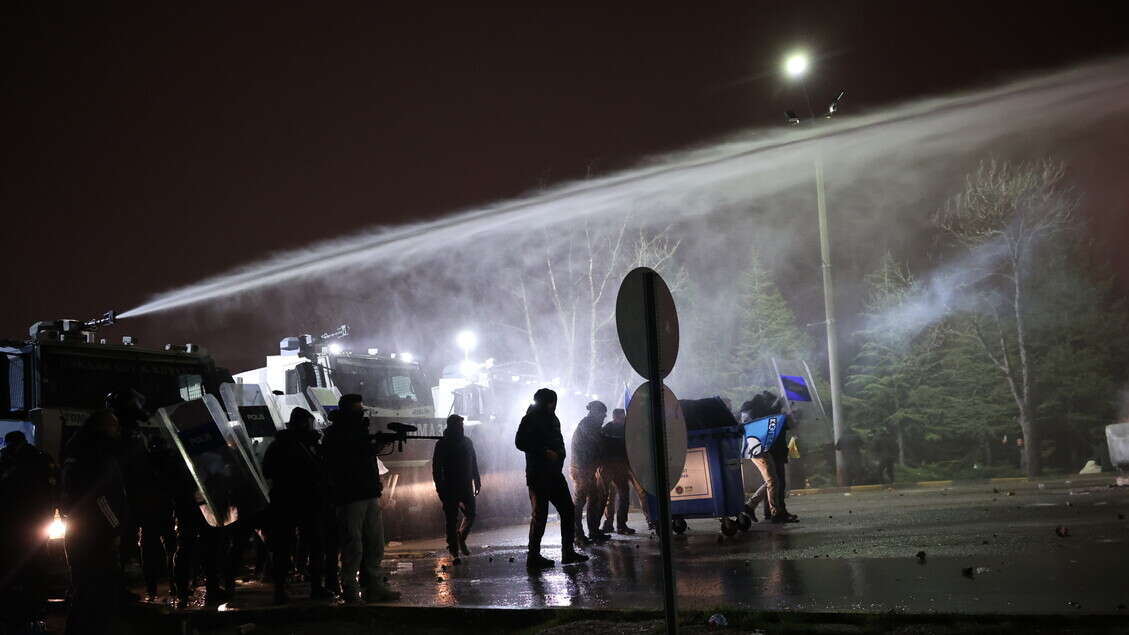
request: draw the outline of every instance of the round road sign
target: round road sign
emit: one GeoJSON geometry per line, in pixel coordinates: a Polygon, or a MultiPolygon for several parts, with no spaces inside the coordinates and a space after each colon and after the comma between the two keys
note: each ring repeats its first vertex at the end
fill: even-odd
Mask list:
{"type": "MultiPolygon", "coordinates": [[[[638,481],[647,492],[653,494],[657,491],[653,457],[653,427],[651,417],[651,398],[650,383],[646,382],[636,389],[630,401],[626,417],[625,438],[629,463],[638,481]]],[[[663,402],[666,436],[668,482],[672,489],[682,476],[687,450],[687,430],[681,407],[674,393],[663,385],[663,402]]]]}
{"type": "Polygon", "coordinates": [[[676,360],[679,346],[679,326],[674,301],[669,289],[659,274],[646,267],[640,267],[631,271],[625,278],[618,292],[616,307],[616,326],[622,350],[633,369],[643,377],[649,378],[649,347],[647,329],[647,306],[646,299],[648,284],[653,290],[653,308],[655,319],[658,353],[658,376],[664,378],[671,372],[676,360]]]}

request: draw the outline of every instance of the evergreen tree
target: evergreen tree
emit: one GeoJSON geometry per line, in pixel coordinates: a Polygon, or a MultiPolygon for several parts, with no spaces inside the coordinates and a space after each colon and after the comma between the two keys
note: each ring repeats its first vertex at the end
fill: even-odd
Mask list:
{"type": "Polygon", "coordinates": [[[728,375],[728,396],[736,406],[761,390],[778,390],[771,368],[771,359],[803,360],[809,358],[814,347],[811,337],[801,330],[792,311],[787,304],[757,252],[753,248],[748,266],[739,280],[737,335],[728,375]]]}
{"type": "Polygon", "coordinates": [[[939,369],[937,329],[918,330],[909,318],[912,298],[917,290],[917,283],[907,268],[887,252],[878,269],[865,279],[868,289],[864,310],[866,327],[857,334],[862,343],[854,364],[849,368],[846,382],[848,405],[855,414],[851,416],[855,429],[873,440],[890,428],[896,435],[899,465],[906,466],[907,446],[911,435],[928,439],[938,435],[933,429],[943,418],[937,387],[929,383],[939,369]]]}

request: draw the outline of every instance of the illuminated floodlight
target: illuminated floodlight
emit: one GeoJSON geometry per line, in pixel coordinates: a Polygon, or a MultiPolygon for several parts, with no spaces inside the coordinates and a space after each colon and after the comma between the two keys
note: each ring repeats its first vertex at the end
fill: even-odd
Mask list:
{"type": "Polygon", "coordinates": [[[402,352],[398,354],[400,360],[406,363],[412,363],[414,360],[414,356],[409,352],[402,352]]]}
{"type": "Polygon", "coordinates": [[[47,538],[50,540],[59,540],[65,537],[66,531],[66,524],[56,512],[55,518],[48,524],[46,530],[47,538]]]}
{"type": "Polygon", "coordinates": [[[469,360],[465,360],[459,364],[459,371],[462,376],[467,379],[471,379],[477,376],[479,369],[479,364],[469,360]]]}
{"type": "Polygon", "coordinates": [[[790,55],[785,59],[783,68],[786,75],[791,78],[800,78],[809,70],[810,62],[808,55],[802,52],[797,52],[790,55]]]}
{"type": "Polygon", "coordinates": [[[331,354],[337,355],[341,353],[343,349],[339,343],[334,342],[329,344],[328,349],[331,354]]]}
{"type": "Polygon", "coordinates": [[[474,350],[476,348],[478,341],[476,334],[472,331],[468,330],[462,330],[456,336],[456,345],[464,352],[464,356],[468,355],[470,351],[474,350]]]}

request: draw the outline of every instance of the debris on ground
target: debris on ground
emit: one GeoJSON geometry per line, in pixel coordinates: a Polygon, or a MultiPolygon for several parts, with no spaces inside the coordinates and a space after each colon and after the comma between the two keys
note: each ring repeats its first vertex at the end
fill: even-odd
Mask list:
{"type": "Polygon", "coordinates": [[[1014,496],[1016,495],[1014,491],[1012,490],[1010,490],[1007,492],[1007,496],[1014,496]]]}
{"type": "Polygon", "coordinates": [[[1060,537],[1069,537],[1069,528],[1065,526],[1061,525],[1056,527],[1055,534],[1060,537]]]}

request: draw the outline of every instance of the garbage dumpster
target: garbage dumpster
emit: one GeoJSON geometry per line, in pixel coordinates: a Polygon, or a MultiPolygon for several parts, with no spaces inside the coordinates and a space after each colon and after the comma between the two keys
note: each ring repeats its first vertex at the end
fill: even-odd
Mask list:
{"type": "MultiPolygon", "coordinates": [[[[741,451],[745,436],[743,426],[738,424],[722,401],[717,397],[709,399],[680,401],[687,427],[687,454],[683,473],[671,492],[672,529],[679,535],[687,530],[686,518],[716,518],[720,520],[722,533],[728,536],[751,527],[752,519],[744,513],[744,495],[741,471],[741,451]]],[[[649,493],[647,502],[653,519],[658,516],[658,499],[649,493]]]]}

